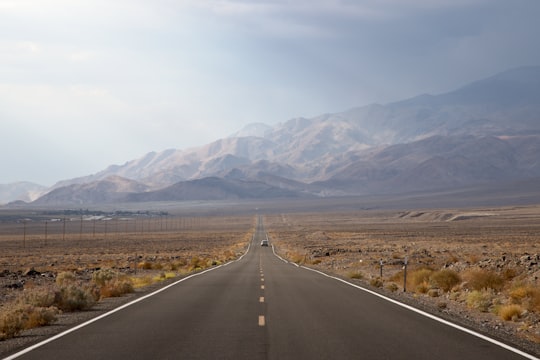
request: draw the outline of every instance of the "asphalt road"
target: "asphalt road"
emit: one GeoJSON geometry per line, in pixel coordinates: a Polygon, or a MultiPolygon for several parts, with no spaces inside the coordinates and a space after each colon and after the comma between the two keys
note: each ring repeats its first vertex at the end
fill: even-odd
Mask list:
{"type": "Polygon", "coordinates": [[[93,359],[357,359],[457,359],[464,360],[525,359],[521,355],[414,312],[342,282],[286,262],[275,256],[271,247],[260,247],[260,240],[266,237],[261,221],[248,253],[240,260],[185,280],[163,291],[16,357],[20,359],[93,359]]]}

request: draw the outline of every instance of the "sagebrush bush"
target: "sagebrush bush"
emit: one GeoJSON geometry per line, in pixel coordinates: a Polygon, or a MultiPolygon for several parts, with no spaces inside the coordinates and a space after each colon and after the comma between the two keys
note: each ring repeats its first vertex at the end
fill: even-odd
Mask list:
{"type": "Polygon", "coordinates": [[[92,275],[92,281],[99,286],[103,286],[107,284],[107,282],[119,277],[119,273],[116,271],[112,269],[101,269],[97,271],[95,271],[92,275]]]}
{"type": "Polygon", "coordinates": [[[57,274],[56,279],[56,283],[60,286],[70,284],[76,282],[76,277],[74,273],[67,271],[65,272],[61,272],[57,274]]]}
{"type": "Polygon", "coordinates": [[[362,272],[358,271],[351,271],[346,275],[350,278],[353,279],[362,279],[364,278],[364,274],[362,272]]]}
{"type": "Polygon", "coordinates": [[[151,284],[155,282],[151,276],[144,276],[142,277],[132,277],[131,280],[132,283],[134,288],[141,288],[151,284]]]}
{"type": "Polygon", "coordinates": [[[540,289],[535,286],[527,284],[517,283],[519,284],[515,284],[509,292],[509,295],[513,303],[521,304],[527,308],[527,310],[534,312],[540,312],[540,289]]]}
{"type": "Polygon", "coordinates": [[[449,292],[452,288],[460,283],[461,279],[458,273],[452,270],[448,269],[445,269],[433,272],[430,276],[430,282],[436,287],[444,291],[445,292],[449,292]]]}
{"type": "Polygon", "coordinates": [[[98,298],[119,297],[125,294],[133,292],[134,290],[133,282],[125,276],[112,269],[102,269],[93,273],[92,280],[99,288],[99,294],[98,298]]]}
{"type": "Polygon", "coordinates": [[[466,303],[469,308],[478,310],[483,312],[487,312],[492,305],[494,296],[491,291],[481,290],[474,290],[468,294],[466,299],[466,303]]]}
{"type": "Polygon", "coordinates": [[[511,305],[507,305],[499,307],[498,311],[498,315],[505,321],[516,320],[520,317],[524,310],[520,305],[516,304],[509,304],[511,305]]]}
{"type": "Polygon", "coordinates": [[[53,287],[46,287],[44,288],[37,288],[29,290],[25,290],[21,296],[19,302],[24,304],[31,305],[37,307],[49,308],[55,304],[55,297],[56,299],[55,291],[53,287]]]}
{"type": "Polygon", "coordinates": [[[57,316],[59,312],[57,308],[53,306],[49,307],[36,307],[31,305],[27,305],[22,307],[17,311],[21,314],[24,329],[29,329],[42,326],[45,326],[55,322],[57,320],[57,316]]]}
{"type": "Polygon", "coordinates": [[[114,279],[107,282],[100,288],[100,294],[102,298],[113,297],[119,297],[124,295],[130,293],[134,292],[134,288],[133,284],[131,280],[126,278],[122,279],[121,278],[117,279],[114,279]]]}
{"type": "Polygon", "coordinates": [[[468,287],[472,289],[477,291],[491,289],[496,290],[500,290],[504,287],[505,282],[504,278],[500,275],[492,271],[488,270],[477,269],[467,272],[466,276],[468,283],[468,287]]]}
{"type": "Polygon", "coordinates": [[[420,285],[422,284],[426,286],[429,284],[429,280],[431,275],[434,271],[431,269],[425,268],[422,268],[414,270],[408,272],[407,279],[407,284],[408,288],[415,289],[420,285]]]}
{"type": "Polygon", "coordinates": [[[152,268],[152,263],[151,263],[147,261],[141,261],[137,266],[137,268],[145,270],[151,270],[152,268]]]}
{"type": "Polygon", "coordinates": [[[422,294],[427,294],[430,289],[430,288],[427,282],[423,282],[419,284],[414,288],[415,293],[416,292],[422,294]]]}
{"type": "Polygon", "coordinates": [[[370,280],[370,285],[375,287],[379,288],[383,287],[384,284],[382,279],[378,278],[375,278],[370,280]]]}
{"type": "Polygon", "coordinates": [[[91,290],[87,288],[86,289],[78,285],[74,284],[70,284],[62,287],[56,293],[55,303],[60,310],[66,311],[70,311],[85,310],[90,309],[94,305],[96,301],[94,296],[91,290]]]}
{"type": "Polygon", "coordinates": [[[0,314],[0,340],[3,340],[15,337],[24,329],[22,317],[20,313],[14,312],[8,310],[0,314]]]}
{"type": "Polygon", "coordinates": [[[197,256],[194,256],[190,261],[190,263],[188,267],[189,271],[198,270],[203,269],[205,266],[205,260],[197,256]]]}

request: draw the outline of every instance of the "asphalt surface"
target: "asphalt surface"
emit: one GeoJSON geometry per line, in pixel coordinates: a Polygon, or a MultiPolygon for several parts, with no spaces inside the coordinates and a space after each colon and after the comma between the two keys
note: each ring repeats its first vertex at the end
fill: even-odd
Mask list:
{"type": "Polygon", "coordinates": [[[163,291],[16,357],[18,359],[78,359],[283,359],[476,359],[523,359],[526,358],[494,344],[416,313],[347,284],[286,262],[274,255],[272,247],[260,247],[260,241],[266,236],[261,220],[248,252],[241,260],[184,280],[163,291]]]}

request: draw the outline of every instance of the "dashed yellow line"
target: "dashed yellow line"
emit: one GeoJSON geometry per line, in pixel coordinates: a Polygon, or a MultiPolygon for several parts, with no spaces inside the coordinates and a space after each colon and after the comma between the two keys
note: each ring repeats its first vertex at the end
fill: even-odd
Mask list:
{"type": "Polygon", "coordinates": [[[264,315],[260,315],[259,317],[258,324],[260,326],[265,326],[265,317],[264,315]]]}
{"type": "Polygon", "coordinates": [[[264,303],[265,300],[264,297],[260,297],[259,300],[260,303],[264,303]]]}

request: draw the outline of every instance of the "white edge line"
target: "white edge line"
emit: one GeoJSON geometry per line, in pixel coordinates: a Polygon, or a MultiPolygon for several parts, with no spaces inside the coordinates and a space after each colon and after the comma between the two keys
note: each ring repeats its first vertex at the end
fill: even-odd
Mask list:
{"type": "Polygon", "coordinates": [[[479,333],[443,319],[431,314],[395,300],[373,291],[334,276],[329,275],[321,271],[309,268],[309,267],[302,266],[300,267],[324,276],[341,282],[361,290],[390,302],[414,312],[464,332],[477,337],[515,353],[531,360],[540,360],[540,359],[530,354],[494,339],[479,333]]]}
{"type": "Polygon", "coordinates": [[[290,263],[288,261],[284,259],[275,252],[275,248],[273,244],[272,243],[273,254],[277,257],[282,261],[286,263],[290,263]]]}
{"type": "Polygon", "coordinates": [[[220,268],[241,260],[249,252],[251,243],[251,241],[246,251],[243,255],[236,259],[225,264],[214,267],[188,276],[146,295],[125,304],[98,316],[67,330],[22,350],[1,360],[10,360],[15,359],[38,348],[56,340],[93,323],[99,320],[109,316],[117,312],[166,290],[180,283],[189,279],[220,268]]]}

